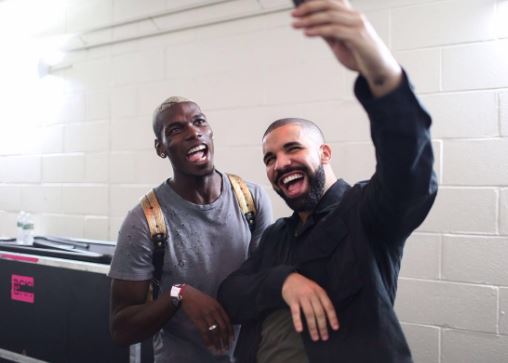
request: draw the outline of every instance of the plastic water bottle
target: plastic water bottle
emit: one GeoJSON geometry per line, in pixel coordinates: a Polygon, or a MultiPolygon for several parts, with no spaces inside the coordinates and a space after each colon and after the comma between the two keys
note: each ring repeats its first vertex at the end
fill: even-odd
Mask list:
{"type": "Polygon", "coordinates": [[[26,245],[33,245],[33,241],[34,241],[33,237],[34,225],[33,219],[30,213],[26,213],[25,216],[25,220],[23,226],[23,244],[26,245]]]}
{"type": "Polygon", "coordinates": [[[26,214],[24,211],[20,211],[17,217],[17,223],[16,221],[17,226],[17,230],[16,241],[18,244],[23,244],[24,232],[23,228],[25,223],[25,218],[26,214]]]}

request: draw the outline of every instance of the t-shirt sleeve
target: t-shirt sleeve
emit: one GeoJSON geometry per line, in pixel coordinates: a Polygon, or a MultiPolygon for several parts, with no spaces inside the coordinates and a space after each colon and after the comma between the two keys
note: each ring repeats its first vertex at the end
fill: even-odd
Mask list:
{"type": "Polygon", "coordinates": [[[254,231],[252,234],[250,243],[249,248],[249,256],[258,246],[262,235],[264,231],[267,227],[273,223],[273,216],[272,205],[269,197],[267,193],[264,188],[258,185],[252,183],[248,183],[248,186],[253,196],[256,209],[256,226],[254,231]]]}
{"type": "Polygon", "coordinates": [[[108,276],[115,279],[134,281],[141,281],[150,280],[153,274],[152,253],[153,253],[152,242],[149,236],[148,225],[141,207],[137,206],[128,213],[120,229],[116,247],[108,276]]]}

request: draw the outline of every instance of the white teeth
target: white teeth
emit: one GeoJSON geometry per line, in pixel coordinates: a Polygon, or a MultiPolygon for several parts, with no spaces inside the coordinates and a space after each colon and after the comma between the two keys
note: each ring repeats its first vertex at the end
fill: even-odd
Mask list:
{"type": "Polygon", "coordinates": [[[191,148],[187,153],[187,155],[189,155],[196,152],[200,151],[204,151],[206,148],[206,146],[204,145],[198,145],[198,146],[191,148]]]}
{"type": "Polygon", "coordinates": [[[286,184],[294,180],[298,179],[303,178],[303,175],[299,174],[293,174],[288,176],[284,178],[283,178],[282,182],[285,184],[286,184]]]}

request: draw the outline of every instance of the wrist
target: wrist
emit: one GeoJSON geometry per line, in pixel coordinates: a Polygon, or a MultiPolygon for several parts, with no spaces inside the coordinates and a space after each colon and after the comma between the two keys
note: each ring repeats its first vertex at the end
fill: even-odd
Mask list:
{"type": "Polygon", "coordinates": [[[178,284],[175,284],[171,286],[170,293],[171,301],[173,305],[173,306],[178,307],[180,306],[182,302],[184,297],[184,292],[187,284],[181,283],[178,284]]]}

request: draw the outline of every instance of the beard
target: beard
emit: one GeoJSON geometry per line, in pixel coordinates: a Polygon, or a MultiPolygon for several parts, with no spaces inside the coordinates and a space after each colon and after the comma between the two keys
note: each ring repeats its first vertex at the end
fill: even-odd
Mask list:
{"type": "Polygon", "coordinates": [[[319,165],[319,166],[315,172],[311,174],[307,168],[305,171],[309,180],[309,191],[301,196],[294,198],[288,198],[280,189],[276,188],[275,190],[292,210],[298,213],[298,212],[311,211],[316,207],[324,193],[325,179],[325,174],[324,170],[323,165],[319,165]]]}

